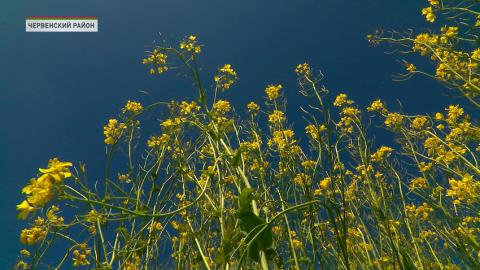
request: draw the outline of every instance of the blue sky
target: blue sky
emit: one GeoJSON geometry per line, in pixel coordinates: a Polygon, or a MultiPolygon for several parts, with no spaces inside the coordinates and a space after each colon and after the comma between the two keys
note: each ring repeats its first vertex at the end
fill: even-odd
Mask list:
{"type": "MultiPolygon", "coordinates": [[[[33,1],[17,0],[0,3],[0,113],[2,120],[0,135],[0,164],[2,191],[0,206],[3,221],[0,232],[0,268],[9,269],[19,248],[18,235],[23,223],[16,220],[15,205],[23,199],[19,189],[35,174],[38,167],[45,166],[49,158],[57,156],[62,160],[85,161],[90,178],[101,177],[105,160],[102,127],[109,118],[115,115],[128,98],[148,103],[159,100],[166,101],[191,97],[195,94],[190,84],[181,77],[173,75],[150,77],[140,62],[147,45],[162,38],[175,45],[184,35],[195,34],[205,46],[200,59],[204,80],[210,79],[213,71],[225,63],[230,63],[239,72],[240,82],[226,95],[238,106],[243,106],[250,100],[262,100],[264,87],[271,83],[282,83],[289,99],[289,106],[298,106],[293,68],[299,63],[309,62],[311,66],[321,69],[326,76],[325,83],[333,93],[346,92],[362,106],[379,97],[394,105],[397,99],[403,103],[403,110],[411,113],[440,111],[451,99],[440,94],[448,92],[436,83],[424,78],[416,78],[404,83],[392,82],[391,75],[403,70],[397,62],[398,56],[384,54],[384,48],[371,48],[364,37],[379,27],[386,29],[406,29],[411,27],[420,30],[428,26],[420,14],[420,9],[427,5],[427,1],[409,0],[295,0],[175,0],[115,1],[111,0],[57,1],[33,1]],[[97,16],[99,20],[99,33],[25,33],[25,16],[49,16],[97,16]],[[141,95],[140,91],[148,91],[150,96],[141,95]]],[[[291,119],[300,119],[299,115],[292,114],[291,119]]]]}

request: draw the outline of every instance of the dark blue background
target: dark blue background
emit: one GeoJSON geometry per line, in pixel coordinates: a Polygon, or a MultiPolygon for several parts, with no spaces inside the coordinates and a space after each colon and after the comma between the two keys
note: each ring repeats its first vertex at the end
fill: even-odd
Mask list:
{"type": "MultiPolygon", "coordinates": [[[[428,1],[408,0],[294,0],[212,0],[130,1],[96,0],[70,1],[26,1],[18,0],[0,3],[0,177],[1,185],[0,268],[8,270],[21,246],[18,240],[18,234],[24,223],[16,220],[15,205],[23,199],[20,190],[35,173],[37,168],[45,166],[49,158],[57,156],[62,160],[86,162],[90,179],[101,177],[105,160],[102,127],[109,117],[114,116],[127,99],[137,99],[147,103],[157,100],[167,101],[173,98],[181,99],[195,94],[190,84],[182,78],[172,74],[161,77],[148,75],[141,61],[145,48],[162,33],[164,38],[174,44],[186,34],[196,34],[205,47],[200,58],[205,78],[210,78],[213,70],[225,63],[231,63],[241,76],[239,84],[226,94],[239,107],[253,99],[259,101],[264,95],[263,88],[270,83],[283,83],[291,108],[298,105],[293,69],[297,64],[307,61],[314,67],[322,69],[326,76],[325,83],[333,93],[346,92],[363,106],[379,96],[394,105],[398,98],[403,104],[403,109],[411,113],[440,111],[449,100],[439,93],[447,92],[436,83],[424,78],[418,78],[402,83],[391,82],[391,75],[404,70],[396,61],[397,56],[384,55],[384,48],[370,48],[364,37],[379,27],[386,29],[405,29],[411,27],[420,30],[428,26],[419,11],[428,1]],[[25,16],[42,16],[99,16],[99,33],[25,33],[25,16]],[[149,91],[149,97],[139,94],[140,90],[149,91]]],[[[290,110],[290,119],[299,120],[301,115],[290,110]]]]}

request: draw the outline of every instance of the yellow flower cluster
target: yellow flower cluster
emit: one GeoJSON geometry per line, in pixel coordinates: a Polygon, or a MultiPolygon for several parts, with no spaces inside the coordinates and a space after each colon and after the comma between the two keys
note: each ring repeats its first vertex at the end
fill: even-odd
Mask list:
{"type": "Polygon", "coordinates": [[[57,213],[60,209],[55,205],[52,205],[46,214],[46,217],[50,224],[54,226],[60,226],[64,225],[64,218],[60,216],[57,215],[57,213]]]}
{"type": "Polygon", "coordinates": [[[197,42],[197,37],[193,35],[190,35],[190,36],[186,38],[182,41],[180,43],[180,49],[186,50],[186,51],[197,54],[201,52],[201,44],[200,46],[197,42]]]}
{"type": "Polygon", "coordinates": [[[429,218],[430,214],[434,211],[432,207],[431,207],[426,203],[424,202],[423,204],[419,206],[411,205],[407,205],[405,208],[407,214],[414,218],[419,218],[419,216],[422,220],[427,221],[429,218]]]}
{"type": "Polygon", "coordinates": [[[456,42],[450,42],[457,37],[459,28],[455,26],[445,26],[441,28],[441,35],[424,33],[417,35],[413,43],[412,51],[420,53],[423,56],[430,56],[431,60],[437,61],[435,77],[440,80],[446,82],[451,85],[455,85],[470,90],[474,89],[476,91],[468,91],[466,94],[474,96],[478,96],[478,89],[480,82],[480,78],[478,74],[478,61],[471,57],[478,57],[472,52],[470,55],[468,52],[455,50],[453,47],[456,42]]]}
{"type": "Polygon", "coordinates": [[[446,121],[451,125],[452,125],[456,124],[461,116],[463,116],[464,112],[463,108],[462,108],[458,105],[450,105],[447,109],[447,116],[446,121]]]}
{"type": "Polygon", "coordinates": [[[480,189],[480,183],[473,179],[472,175],[465,173],[461,180],[457,180],[453,178],[449,179],[450,188],[447,191],[446,195],[454,198],[453,204],[457,205],[463,202],[470,204],[478,201],[480,189]]]}
{"type": "Polygon", "coordinates": [[[217,113],[222,115],[227,113],[231,110],[231,106],[229,101],[225,100],[218,100],[213,106],[213,111],[217,113]]]}
{"type": "Polygon", "coordinates": [[[104,126],[103,130],[104,128],[103,134],[104,132],[105,141],[104,139],[105,144],[110,145],[117,143],[123,132],[126,128],[126,125],[123,123],[119,123],[118,120],[114,119],[110,119],[108,123],[104,126]]]}
{"type": "Polygon", "coordinates": [[[448,143],[446,144],[437,137],[429,137],[424,141],[424,146],[427,151],[427,154],[438,162],[443,162],[447,164],[451,163],[462,155],[466,153],[466,150],[462,147],[456,145],[452,143],[448,143]]]}
{"type": "Polygon", "coordinates": [[[298,76],[310,77],[312,75],[312,71],[308,63],[302,63],[304,64],[300,64],[295,68],[295,72],[297,75],[298,76]]]}
{"type": "Polygon", "coordinates": [[[410,126],[414,129],[418,130],[422,130],[424,128],[428,121],[428,118],[424,116],[418,116],[420,117],[415,117],[412,121],[410,126]]]}
{"type": "Polygon", "coordinates": [[[274,110],[269,116],[269,121],[270,123],[275,125],[279,125],[286,120],[286,118],[283,112],[278,110],[274,110]]]}
{"type": "Polygon", "coordinates": [[[91,254],[91,249],[87,249],[86,247],[86,243],[83,243],[79,245],[79,249],[75,249],[73,252],[73,266],[76,267],[82,266],[86,266],[90,264],[90,262],[88,259],[88,258],[91,254]]]}
{"type": "Polygon", "coordinates": [[[471,52],[471,56],[470,56],[472,60],[480,61],[478,60],[480,60],[480,48],[478,48],[476,49],[471,52]]]}
{"type": "Polygon", "coordinates": [[[56,158],[54,158],[49,160],[47,169],[40,168],[39,170],[41,174],[39,178],[32,178],[29,184],[22,189],[22,193],[26,194],[27,198],[16,207],[19,212],[18,218],[22,219],[26,219],[30,213],[34,211],[38,207],[42,207],[49,201],[50,201],[54,193],[54,188],[62,183],[65,178],[71,177],[71,173],[69,169],[73,164],[69,162],[61,162],[56,158]]]}
{"type": "MultiPolygon", "coordinates": [[[[452,80],[459,80],[468,81],[468,75],[477,69],[478,64],[469,60],[468,53],[451,50],[437,50],[436,55],[440,57],[441,61],[437,66],[435,76],[439,79],[447,81],[452,80]]],[[[477,84],[479,79],[475,76],[470,77],[470,82],[477,84]]],[[[466,83],[465,87],[468,87],[468,82],[464,82],[466,83]]]]}
{"type": "Polygon", "coordinates": [[[295,142],[294,138],[293,140],[294,135],[294,131],[290,130],[282,130],[280,131],[274,131],[273,136],[268,142],[268,145],[271,147],[276,146],[279,151],[282,152],[286,151],[288,146],[295,142]]]}
{"type": "Polygon", "coordinates": [[[350,105],[354,103],[352,100],[349,100],[347,95],[343,93],[340,93],[336,98],[333,104],[334,106],[338,107],[342,107],[348,105],[350,105]]]}
{"type": "Polygon", "coordinates": [[[449,27],[445,26],[441,27],[441,28],[440,43],[445,44],[449,42],[450,40],[458,35],[458,27],[454,27],[450,26],[449,27]]]}
{"type": "Polygon", "coordinates": [[[395,112],[393,113],[388,113],[384,122],[384,124],[388,127],[393,128],[397,128],[402,125],[404,117],[400,114],[395,112]]]}
{"type": "Polygon", "coordinates": [[[354,117],[359,115],[361,113],[359,109],[352,107],[344,107],[342,110],[342,114],[348,116],[354,117]]]}
{"type": "Polygon", "coordinates": [[[393,149],[389,147],[385,146],[381,146],[376,152],[371,155],[371,158],[372,162],[380,162],[389,156],[393,151],[393,149]]]}
{"type": "Polygon", "coordinates": [[[307,126],[306,126],[305,130],[308,135],[314,140],[318,140],[320,138],[320,134],[327,129],[325,126],[325,125],[316,126],[316,125],[311,124],[307,126]]]}
{"type": "Polygon", "coordinates": [[[178,129],[186,119],[182,117],[177,117],[175,118],[170,118],[163,121],[160,125],[166,131],[173,131],[178,129]]]}
{"type": "Polygon", "coordinates": [[[302,187],[310,186],[311,184],[311,177],[308,175],[304,173],[298,173],[294,178],[294,183],[299,186],[302,187]]]}
{"type": "Polygon", "coordinates": [[[154,49],[153,52],[143,59],[143,64],[145,65],[149,65],[153,66],[150,69],[150,74],[161,74],[168,70],[167,61],[167,55],[159,51],[158,49],[154,49]]]}
{"type": "Polygon", "coordinates": [[[361,112],[358,108],[350,106],[355,102],[349,99],[347,95],[341,92],[336,98],[333,104],[334,106],[342,108],[341,114],[341,118],[337,125],[341,132],[349,134],[353,132],[354,128],[352,124],[357,120],[358,121],[361,112]]]}
{"type": "Polygon", "coordinates": [[[269,100],[273,100],[277,99],[280,95],[280,90],[282,89],[282,85],[280,84],[276,85],[268,85],[265,90],[266,95],[269,100]]]}
{"type": "Polygon", "coordinates": [[[194,114],[200,110],[200,106],[194,101],[189,102],[183,101],[182,101],[179,107],[180,107],[180,113],[183,115],[187,115],[194,114]]]}
{"type": "Polygon", "coordinates": [[[434,34],[431,34],[423,33],[416,36],[412,49],[414,52],[418,52],[423,56],[424,56],[431,52],[431,48],[436,46],[438,43],[438,36],[434,34]]]}
{"type": "Polygon", "coordinates": [[[313,170],[315,167],[317,163],[316,161],[312,160],[305,160],[303,161],[302,161],[301,165],[306,169],[313,170]]]}
{"type": "Polygon", "coordinates": [[[428,186],[427,179],[426,179],[422,177],[419,177],[412,179],[409,185],[410,190],[423,189],[427,188],[428,186]]]}
{"type": "Polygon", "coordinates": [[[255,114],[260,110],[260,106],[256,103],[252,101],[253,102],[248,103],[247,105],[247,109],[249,113],[255,114]]]}
{"type": "Polygon", "coordinates": [[[436,17],[433,11],[432,7],[427,7],[422,9],[422,15],[424,15],[427,21],[433,23],[435,21],[436,17]]]}
{"type": "Polygon", "coordinates": [[[230,88],[234,83],[238,81],[238,76],[236,72],[231,66],[230,64],[225,64],[224,66],[218,69],[219,74],[214,77],[214,80],[217,87],[223,91],[224,91],[230,88]]]}
{"type": "Polygon", "coordinates": [[[420,172],[426,172],[430,170],[432,168],[433,164],[431,163],[427,163],[423,161],[422,161],[418,164],[418,168],[420,172]]]}
{"type": "Polygon", "coordinates": [[[373,101],[369,107],[367,107],[367,111],[371,112],[374,111],[381,111],[385,110],[385,106],[384,105],[380,99],[373,101]]]}
{"type": "Polygon", "coordinates": [[[127,113],[138,114],[142,112],[143,111],[143,107],[140,102],[132,101],[128,100],[126,104],[122,109],[122,113],[126,114],[127,113]]]}
{"type": "Polygon", "coordinates": [[[417,69],[415,65],[411,63],[407,63],[406,65],[406,69],[407,71],[412,73],[416,71],[417,69]]]}
{"type": "Polygon", "coordinates": [[[149,138],[147,142],[147,146],[150,148],[160,148],[168,143],[170,139],[170,136],[166,134],[162,134],[161,136],[153,136],[149,138]]]}
{"type": "Polygon", "coordinates": [[[47,233],[45,229],[44,230],[45,225],[45,221],[42,218],[38,217],[35,221],[33,227],[29,229],[23,229],[20,234],[20,241],[22,244],[29,245],[33,245],[44,239],[45,239],[47,233]]]}
{"type": "Polygon", "coordinates": [[[132,255],[130,259],[125,261],[122,270],[137,270],[142,269],[141,266],[141,258],[136,253],[132,253],[132,255]]]}
{"type": "Polygon", "coordinates": [[[328,193],[328,189],[330,185],[331,181],[331,178],[329,177],[327,177],[320,181],[319,186],[314,192],[315,195],[327,194],[328,193]]]}

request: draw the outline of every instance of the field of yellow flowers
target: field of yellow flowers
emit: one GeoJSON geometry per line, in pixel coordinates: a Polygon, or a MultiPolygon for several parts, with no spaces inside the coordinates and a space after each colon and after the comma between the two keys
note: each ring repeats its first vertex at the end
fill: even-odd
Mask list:
{"type": "Polygon", "coordinates": [[[265,86],[265,99],[262,103],[253,101],[236,110],[248,112],[247,117],[240,116],[221,94],[234,88],[239,76],[233,66],[227,63],[219,69],[210,82],[202,82],[197,58],[204,46],[196,36],[188,36],[175,46],[154,46],[142,60],[152,76],[166,76],[172,69],[181,70],[191,79],[199,94],[190,100],[157,102],[149,105],[129,100],[117,116],[109,120],[103,128],[107,150],[105,176],[94,182],[86,179],[86,165],[53,158],[21,189],[26,198],[17,205],[18,218],[27,221],[20,233],[20,241],[26,246],[18,254],[17,269],[193,269],[480,269],[480,154],[480,104],[479,41],[480,21],[479,0],[428,0],[429,6],[420,11],[433,26],[441,22],[441,28],[423,32],[378,31],[367,37],[371,45],[387,46],[404,57],[415,55],[432,66],[432,71],[418,69],[415,64],[404,60],[405,72],[395,78],[403,81],[417,75],[430,77],[464,99],[433,114],[413,115],[391,109],[380,99],[361,109],[345,92],[333,97],[322,83],[322,73],[303,62],[293,69],[297,77],[300,98],[306,100],[300,109],[307,122],[302,135],[295,132],[286,115],[286,102],[282,85],[274,83],[265,86]],[[164,115],[155,134],[140,134],[145,114],[164,115]],[[126,159],[128,165],[121,171],[113,171],[109,163],[116,154],[126,159]],[[371,135],[378,131],[392,138],[392,145],[377,145],[371,135]],[[45,260],[47,253],[58,244],[67,247],[55,252],[54,260],[45,260]]]}

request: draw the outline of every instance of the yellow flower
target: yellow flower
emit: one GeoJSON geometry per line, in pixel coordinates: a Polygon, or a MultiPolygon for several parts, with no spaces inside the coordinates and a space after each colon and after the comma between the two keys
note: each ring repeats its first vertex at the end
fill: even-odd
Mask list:
{"type": "Polygon", "coordinates": [[[213,106],[213,110],[218,113],[220,114],[224,114],[230,111],[231,110],[231,106],[229,102],[230,101],[222,100],[218,100],[213,106]]]}
{"type": "Polygon", "coordinates": [[[352,100],[349,100],[347,95],[343,93],[340,93],[336,98],[333,104],[334,106],[338,107],[342,107],[346,105],[350,105],[354,103],[352,100]]]}
{"type": "Polygon", "coordinates": [[[21,255],[25,257],[30,257],[31,255],[31,253],[26,249],[22,249],[21,251],[20,249],[20,253],[19,251],[20,255],[21,255]]]}
{"type": "Polygon", "coordinates": [[[282,85],[280,84],[276,85],[268,85],[265,90],[266,95],[269,100],[274,100],[278,98],[279,97],[279,93],[282,88],[282,85]]]}
{"type": "Polygon", "coordinates": [[[138,114],[142,112],[143,111],[143,107],[140,102],[132,101],[128,100],[126,105],[122,109],[122,113],[126,113],[129,112],[133,114],[138,114]]]}
{"type": "Polygon", "coordinates": [[[414,218],[418,218],[419,216],[422,220],[427,221],[430,215],[434,210],[426,203],[421,204],[423,205],[418,206],[412,205],[414,204],[405,206],[405,209],[408,215],[414,218]]]}
{"type": "Polygon", "coordinates": [[[116,144],[119,138],[120,138],[122,134],[124,129],[126,129],[126,125],[123,123],[118,123],[118,120],[114,119],[110,119],[108,123],[104,127],[104,131],[105,141],[104,139],[105,144],[110,145],[116,144]]]}
{"type": "Polygon", "coordinates": [[[342,110],[342,114],[350,116],[358,116],[360,114],[360,110],[356,108],[352,107],[344,107],[342,110]]]}
{"type": "Polygon", "coordinates": [[[180,107],[180,112],[182,115],[186,115],[193,114],[198,111],[200,110],[200,108],[195,101],[190,102],[182,101],[179,107],[180,107]]]}
{"type": "Polygon", "coordinates": [[[273,227],[272,228],[272,233],[276,235],[280,235],[280,234],[282,231],[282,227],[280,226],[275,226],[273,227]]]}
{"type": "Polygon", "coordinates": [[[446,43],[452,38],[458,35],[458,27],[452,27],[443,26],[441,29],[442,34],[440,38],[440,42],[442,43],[446,43]]]}
{"type": "Polygon", "coordinates": [[[415,72],[416,70],[416,66],[414,64],[408,63],[406,66],[406,70],[410,72],[415,72]]]}
{"type": "Polygon", "coordinates": [[[16,216],[20,219],[25,220],[28,216],[29,214],[35,210],[35,208],[30,205],[26,199],[16,206],[16,210],[21,212],[16,216]]]}
{"type": "Polygon", "coordinates": [[[29,229],[24,229],[21,231],[20,238],[20,242],[26,245],[33,245],[46,238],[46,231],[38,226],[35,226],[29,229]]]}
{"type": "Polygon", "coordinates": [[[295,141],[294,139],[293,141],[294,133],[292,130],[283,130],[279,131],[274,131],[273,136],[268,142],[269,147],[276,146],[279,151],[282,152],[286,150],[289,145],[293,144],[295,141]]]}
{"type": "Polygon", "coordinates": [[[172,119],[167,119],[160,124],[161,127],[168,131],[175,130],[187,119],[181,117],[177,117],[172,119]]]}
{"type": "Polygon", "coordinates": [[[314,194],[317,195],[326,194],[328,193],[328,189],[330,185],[331,181],[331,179],[332,178],[328,177],[320,181],[319,186],[319,188],[314,191],[314,194]]]}
{"type": "Polygon", "coordinates": [[[381,111],[385,109],[384,105],[380,99],[373,101],[369,107],[367,107],[367,111],[371,112],[374,111],[381,111]]]}
{"type": "Polygon", "coordinates": [[[312,71],[310,67],[307,63],[305,63],[297,65],[296,70],[295,68],[295,73],[299,76],[303,76],[308,77],[312,75],[312,71]]]}
{"type": "Polygon", "coordinates": [[[171,221],[172,228],[176,230],[179,230],[180,229],[180,225],[177,221],[173,220],[174,221],[171,221]]]}
{"type": "Polygon", "coordinates": [[[431,6],[439,6],[440,4],[439,0],[428,0],[431,6]]]}
{"type": "Polygon", "coordinates": [[[314,169],[317,163],[316,161],[312,160],[303,160],[301,164],[304,168],[309,169],[314,169]]]}
{"type": "Polygon", "coordinates": [[[428,54],[430,51],[430,47],[437,45],[439,40],[438,36],[433,34],[432,35],[425,33],[423,33],[416,36],[413,48],[412,47],[413,51],[418,52],[423,56],[428,54]]]}
{"type": "Polygon", "coordinates": [[[421,161],[418,165],[420,173],[421,172],[426,172],[430,170],[432,168],[433,164],[432,163],[428,163],[421,161]]]}
{"type": "Polygon", "coordinates": [[[296,175],[294,179],[294,183],[301,187],[310,186],[311,184],[311,177],[307,175],[304,173],[300,173],[296,175]]]}
{"type": "Polygon", "coordinates": [[[50,223],[51,224],[55,226],[63,226],[64,224],[64,218],[58,215],[58,211],[60,210],[56,205],[52,205],[46,214],[47,219],[50,223]]]}
{"type": "Polygon", "coordinates": [[[328,187],[331,182],[331,178],[328,177],[320,181],[320,188],[323,190],[327,190],[328,187]]]}
{"type": "Polygon", "coordinates": [[[384,146],[381,146],[375,153],[371,155],[371,158],[372,162],[379,162],[383,160],[391,154],[393,150],[392,148],[384,146]]]}
{"type": "Polygon", "coordinates": [[[436,17],[434,13],[433,12],[433,11],[432,7],[427,7],[422,9],[422,15],[424,15],[427,21],[432,23],[434,22],[436,17]]]}
{"type": "Polygon", "coordinates": [[[27,200],[32,206],[42,206],[51,200],[53,194],[52,187],[54,180],[49,178],[48,175],[44,174],[37,179],[33,178],[31,179],[30,184],[26,186],[22,189],[22,193],[26,194],[28,195],[27,200]]]}
{"type": "Polygon", "coordinates": [[[312,124],[309,124],[305,129],[306,133],[310,136],[312,137],[312,139],[316,140],[320,137],[320,133],[326,130],[326,129],[325,125],[316,126],[312,124]]]}
{"type": "Polygon", "coordinates": [[[428,121],[427,117],[423,116],[419,116],[421,117],[415,117],[411,124],[411,127],[414,129],[419,130],[423,129],[425,125],[428,121]]]}
{"type": "Polygon", "coordinates": [[[480,190],[480,183],[473,179],[472,175],[467,173],[461,178],[463,179],[458,180],[451,178],[449,180],[450,187],[447,191],[446,195],[453,197],[457,200],[457,205],[461,202],[466,202],[467,204],[471,204],[478,201],[478,193],[480,190]]]}
{"type": "Polygon", "coordinates": [[[30,269],[29,265],[25,261],[21,260],[17,262],[15,266],[15,269],[23,270],[27,270],[30,269]]]}
{"type": "Polygon", "coordinates": [[[272,124],[280,124],[284,121],[286,120],[286,119],[283,112],[278,110],[274,110],[269,116],[269,122],[272,124]]]}
{"type": "Polygon", "coordinates": [[[142,61],[144,65],[148,65],[152,66],[149,71],[151,75],[155,74],[156,73],[161,74],[168,70],[167,63],[167,55],[163,53],[161,53],[158,49],[154,49],[153,53],[148,54],[142,61]]]}
{"type": "Polygon", "coordinates": [[[476,61],[480,60],[480,48],[475,49],[471,54],[471,58],[474,60],[478,60],[476,61]]]}
{"type": "Polygon", "coordinates": [[[59,158],[54,158],[49,160],[48,164],[48,168],[45,169],[39,168],[39,172],[49,175],[49,176],[54,178],[55,182],[61,182],[66,178],[68,178],[72,176],[71,171],[70,173],[69,167],[73,166],[74,165],[70,162],[62,162],[57,159],[59,158]]]}
{"type": "Polygon", "coordinates": [[[409,186],[410,190],[421,189],[427,188],[428,186],[427,179],[426,179],[422,177],[419,177],[412,179],[409,186]]]}
{"type": "Polygon", "coordinates": [[[91,249],[87,249],[86,247],[86,243],[83,243],[79,245],[79,249],[75,249],[73,252],[73,265],[74,267],[85,266],[90,264],[90,262],[88,259],[88,258],[91,254],[91,249]]]}
{"type": "Polygon", "coordinates": [[[168,143],[170,139],[170,136],[166,134],[162,134],[162,135],[157,137],[155,136],[150,137],[148,141],[147,142],[147,146],[150,148],[160,148],[168,143]]]}
{"type": "Polygon", "coordinates": [[[251,102],[247,104],[247,108],[250,113],[255,113],[259,111],[260,109],[259,105],[252,101],[253,102],[251,102]]]}
{"type": "Polygon", "coordinates": [[[16,207],[19,212],[18,218],[22,219],[26,219],[30,213],[34,211],[36,207],[43,207],[52,198],[54,190],[53,189],[54,186],[62,183],[65,178],[71,177],[71,173],[69,169],[73,164],[70,162],[60,162],[57,158],[49,159],[48,167],[44,169],[40,168],[39,171],[42,173],[40,177],[31,179],[29,184],[22,189],[22,193],[26,194],[27,198],[16,207]]]}
{"type": "Polygon", "coordinates": [[[386,117],[385,122],[384,122],[387,127],[394,128],[399,127],[403,122],[404,117],[401,115],[397,113],[389,113],[386,117]]]}
{"type": "Polygon", "coordinates": [[[197,54],[201,52],[201,46],[203,45],[199,45],[197,42],[197,37],[193,35],[190,35],[190,36],[186,38],[182,41],[180,43],[180,49],[182,49],[192,53],[197,54]]]}
{"type": "Polygon", "coordinates": [[[300,249],[304,246],[303,245],[302,242],[297,239],[293,239],[292,242],[295,248],[300,249]]]}
{"type": "Polygon", "coordinates": [[[463,108],[462,108],[457,105],[450,105],[447,110],[447,117],[446,121],[450,124],[455,124],[460,117],[461,116],[465,113],[464,112],[463,108]]]}
{"type": "Polygon", "coordinates": [[[221,89],[220,90],[224,91],[228,89],[237,81],[238,81],[238,76],[236,72],[231,66],[230,64],[225,64],[224,66],[218,69],[219,74],[214,77],[214,79],[216,86],[221,89]]]}

